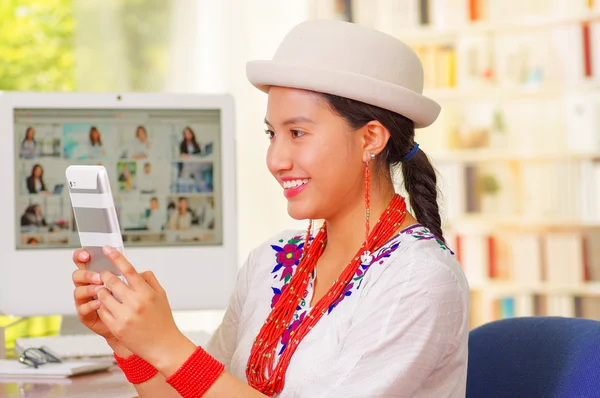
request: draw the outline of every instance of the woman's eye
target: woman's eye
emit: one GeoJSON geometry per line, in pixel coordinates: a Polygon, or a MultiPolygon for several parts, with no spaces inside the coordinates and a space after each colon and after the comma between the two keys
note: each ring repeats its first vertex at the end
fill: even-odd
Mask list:
{"type": "Polygon", "coordinates": [[[305,133],[301,131],[296,130],[292,130],[292,135],[294,138],[298,138],[304,135],[305,133]]]}
{"type": "Polygon", "coordinates": [[[265,130],[265,134],[266,134],[269,140],[273,139],[275,135],[275,133],[271,130],[265,130]]]}

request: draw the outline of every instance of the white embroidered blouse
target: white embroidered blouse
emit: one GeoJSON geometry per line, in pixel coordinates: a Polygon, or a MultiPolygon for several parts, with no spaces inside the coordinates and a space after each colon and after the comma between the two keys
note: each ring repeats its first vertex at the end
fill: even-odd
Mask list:
{"type": "MultiPolygon", "coordinates": [[[[285,386],[278,398],[306,397],[315,398],[383,397],[456,398],[465,397],[468,348],[469,288],[461,267],[451,250],[421,225],[414,225],[400,232],[363,263],[346,289],[343,299],[335,303],[300,343],[290,362],[285,378],[285,386]]],[[[254,339],[295,270],[302,253],[304,231],[284,231],[252,251],[238,275],[237,285],[222,323],[205,348],[210,353],[225,364],[227,371],[246,382],[245,370],[254,339]]],[[[290,335],[311,308],[312,282],[295,313],[294,319],[280,342],[277,354],[284,350],[290,335]]]]}

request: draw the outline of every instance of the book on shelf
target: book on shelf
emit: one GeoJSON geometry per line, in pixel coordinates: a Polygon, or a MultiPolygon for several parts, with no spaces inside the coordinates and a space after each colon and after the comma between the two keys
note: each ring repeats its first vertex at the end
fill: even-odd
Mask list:
{"type": "Polygon", "coordinates": [[[449,88],[472,89],[495,87],[507,89],[521,88],[534,90],[549,87],[561,87],[567,90],[576,89],[590,83],[600,84],[600,13],[596,19],[587,20],[583,18],[563,23],[551,24],[546,27],[516,30],[507,29],[490,32],[465,32],[454,35],[439,33],[440,41],[419,40],[420,35],[410,31],[394,34],[401,39],[406,39],[421,59],[425,73],[425,89],[449,88]]]}
{"type": "Polygon", "coordinates": [[[479,230],[460,228],[446,233],[450,247],[454,249],[468,279],[473,293],[472,304],[475,312],[480,312],[474,318],[474,322],[485,322],[507,316],[504,312],[499,311],[508,297],[516,300],[511,304],[514,309],[512,316],[546,315],[561,316],[577,316],[600,319],[600,243],[600,228],[590,229],[580,229],[524,231],[508,228],[501,231],[489,227],[479,230]],[[593,285],[596,289],[587,289],[593,285]]]}
{"type": "Polygon", "coordinates": [[[600,161],[558,159],[538,160],[463,163],[458,161],[440,162],[433,162],[437,172],[441,194],[438,200],[444,222],[448,225],[452,225],[474,220],[503,225],[549,225],[553,223],[561,225],[600,225],[600,161]]]}
{"type": "Polygon", "coordinates": [[[469,25],[488,22],[494,23],[500,26],[520,21],[527,25],[527,21],[545,23],[552,23],[554,19],[558,20],[569,17],[576,18],[593,17],[600,8],[597,4],[598,0],[539,0],[528,0],[524,2],[519,0],[394,0],[377,0],[369,2],[376,8],[378,14],[397,15],[403,18],[402,22],[408,22],[408,25],[400,25],[409,28],[424,26],[440,29],[456,27],[468,27],[469,25]]]}

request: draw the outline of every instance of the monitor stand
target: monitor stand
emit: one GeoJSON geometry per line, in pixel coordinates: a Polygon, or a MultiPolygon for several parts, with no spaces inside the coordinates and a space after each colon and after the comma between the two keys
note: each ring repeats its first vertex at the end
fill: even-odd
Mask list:
{"type": "Polygon", "coordinates": [[[68,335],[95,334],[93,332],[81,323],[76,315],[63,315],[61,321],[60,335],[68,335]]]}

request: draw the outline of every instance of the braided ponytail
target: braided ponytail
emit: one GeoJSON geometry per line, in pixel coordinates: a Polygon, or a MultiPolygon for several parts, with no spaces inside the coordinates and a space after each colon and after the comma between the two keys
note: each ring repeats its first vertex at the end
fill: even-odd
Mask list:
{"type": "Polygon", "coordinates": [[[437,184],[435,170],[424,152],[415,147],[414,136],[414,124],[410,119],[391,111],[353,100],[328,94],[321,94],[332,110],[345,119],[349,126],[353,129],[359,129],[370,121],[377,120],[389,130],[390,138],[385,148],[379,156],[389,169],[401,165],[405,189],[410,199],[410,204],[419,223],[429,229],[437,238],[444,241],[437,199],[437,184]],[[410,153],[414,148],[417,152],[410,153]]]}

